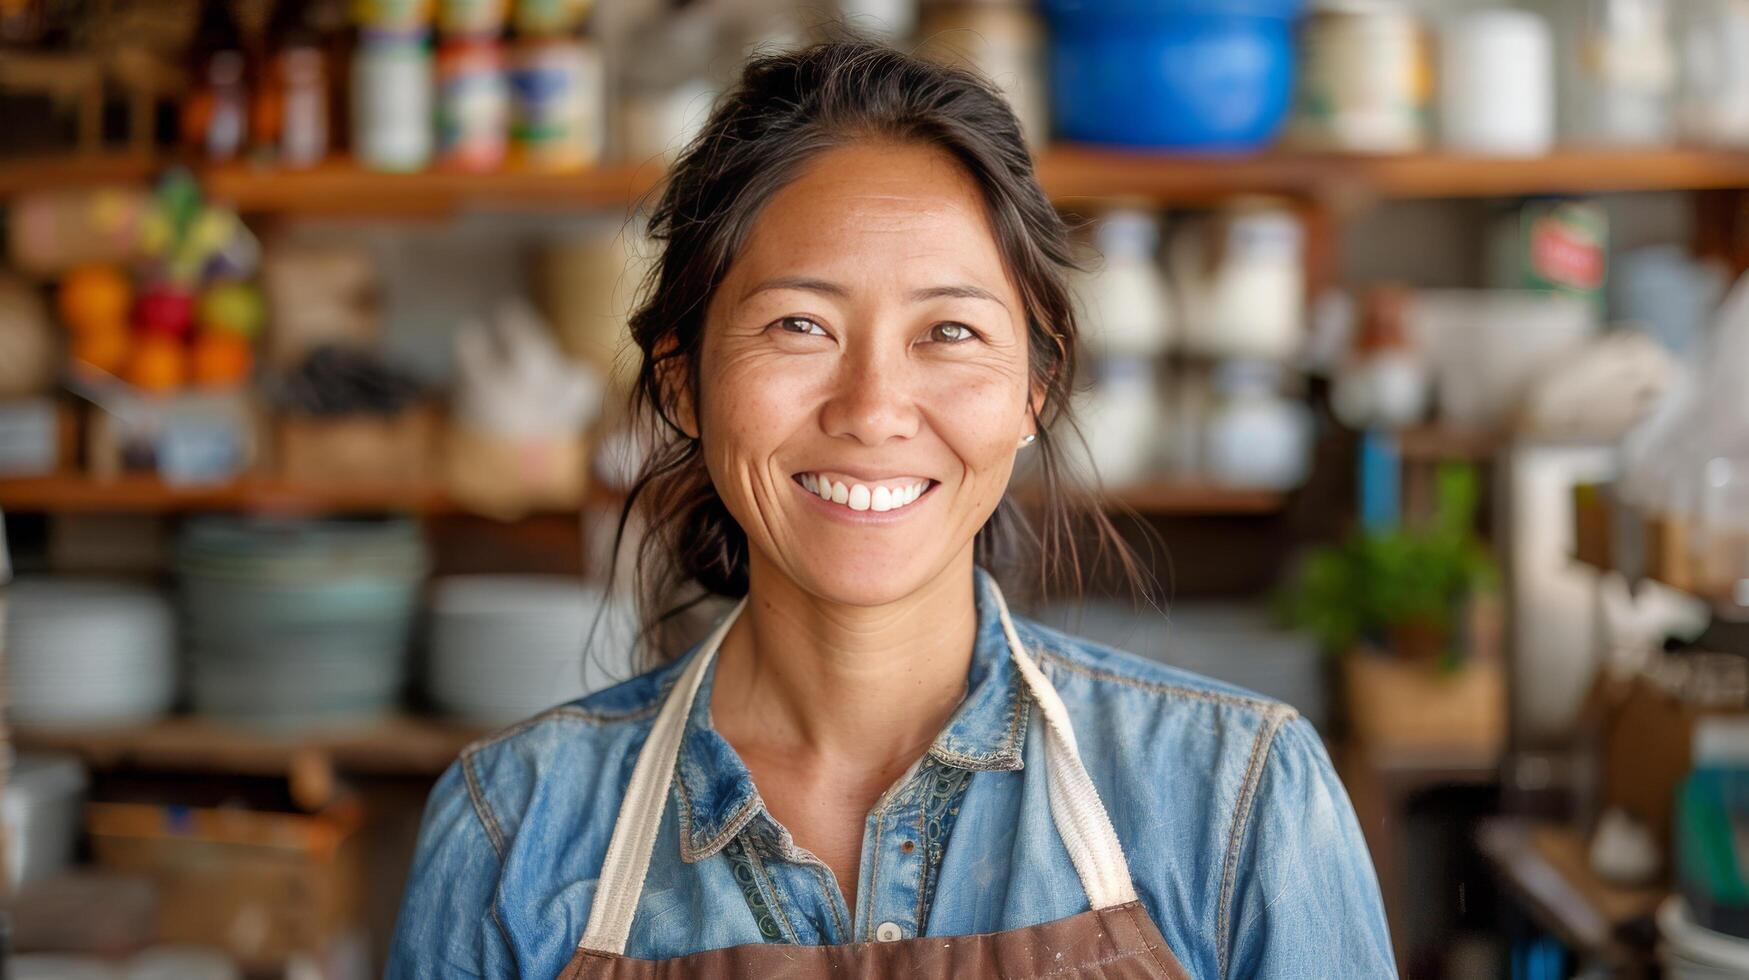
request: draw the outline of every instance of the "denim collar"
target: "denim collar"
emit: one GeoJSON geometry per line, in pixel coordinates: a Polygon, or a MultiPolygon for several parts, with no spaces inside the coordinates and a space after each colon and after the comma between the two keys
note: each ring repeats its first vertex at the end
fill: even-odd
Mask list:
{"type": "MultiPolygon", "coordinates": [[[[1021,769],[1029,702],[1012,660],[992,594],[995,585],[986,571],[976,568],[977,631],[964,698],[930,748],[928,754],[945,764],[968,770],[1009,771],[1021,769]]],[[[679,809],[681,857],[689,863],[713,856],[764,809],[748,768],[712,725],[709,708],[715,667],[714,662],[703,678],[687,724],[676,767],[679,809]]],[[[682,658],[682,662],[698,654],[697,646],[682,658]]]]}

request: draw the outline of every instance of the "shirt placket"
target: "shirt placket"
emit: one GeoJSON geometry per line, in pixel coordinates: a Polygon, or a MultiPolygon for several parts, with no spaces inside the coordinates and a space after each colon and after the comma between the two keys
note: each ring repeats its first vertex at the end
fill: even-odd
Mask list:
{"type": "Polygon", "coordinates": [[[865,827],[854,930],[856,941],[893,941],[918,937],[922,928],[920,900],[927,853],[923,836],[923,790],[928,766],[910,774],[903,783],[870,811],[865,827]]]}

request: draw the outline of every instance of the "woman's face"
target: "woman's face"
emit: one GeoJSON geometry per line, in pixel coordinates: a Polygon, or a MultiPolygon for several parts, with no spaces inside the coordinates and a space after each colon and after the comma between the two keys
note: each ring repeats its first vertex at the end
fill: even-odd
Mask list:
{"type": "Polygon", "coordinates": [[[906,597],[971,556],[972,541],[1005,492],[1019,442],[1032,431],[1025,311],[996,246],[978,188],[956,162],[936,149],[870,142],[824,152],[768,203],[708,309],[700,366],[698,420],[705,458],[717,491],[750,540],[753,566],[771,566],[813,596],[853,605],[876,605],[906,597]]]}

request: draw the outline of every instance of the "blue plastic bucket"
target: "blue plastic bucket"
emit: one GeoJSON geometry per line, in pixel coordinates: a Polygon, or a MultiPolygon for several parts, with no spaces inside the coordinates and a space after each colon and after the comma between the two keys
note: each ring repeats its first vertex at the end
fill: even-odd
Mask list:
{"type": "Polygon", "coordinates": [[[1047,0],[1043,5],[1051,26],[1051,94],[1057,134],[1069,140],[1145,148],[1211,152],[1253,151],[1271,142],[1279,130],[1292,100],[1295,68],[1294,25],[1302,0],[1179,3],[1095,0],[1047,0]]]}

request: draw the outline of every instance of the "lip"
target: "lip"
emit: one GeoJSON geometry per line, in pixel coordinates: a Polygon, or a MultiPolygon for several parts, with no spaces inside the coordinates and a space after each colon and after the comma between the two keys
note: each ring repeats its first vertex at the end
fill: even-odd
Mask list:
{"type": "MultiPolygon", "coordinates": [[[[853,525],[864,526],[875,526],[893,524],[904,520],[913,515],[932,495],[941,483],[931,480],[929,486],[911,503],[899,509],[880,512],[871,510],[855,511],[844,505],[824,500],[801,485],[798,474],[789,481],[796,493],[806,498],[806,505],[815,508],[824,517],[853,525]]],[[[841,471],[835,471],[824,471],[836,475],[841,471]]]]}
{"type": "Polygon", "coordinates": [[[798,478],[804,474],[823,474],[841,482],[852,483],[861,483],[872,486],[878,483],[887,484],[902,480],[914,481],[929,480],[936,482],[931,478],[919,473],[912,473],[901,470],[891,470],[883,471],[862,467],[847,467],[845,468],[826,468],[802,470],[792,474],[792,480],[798,478]]]}

